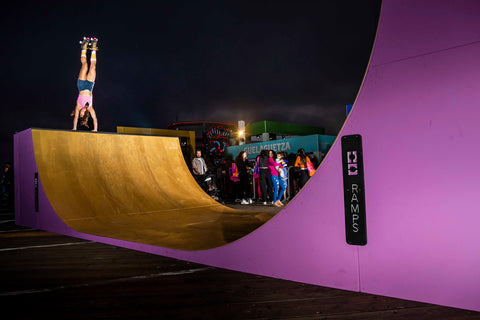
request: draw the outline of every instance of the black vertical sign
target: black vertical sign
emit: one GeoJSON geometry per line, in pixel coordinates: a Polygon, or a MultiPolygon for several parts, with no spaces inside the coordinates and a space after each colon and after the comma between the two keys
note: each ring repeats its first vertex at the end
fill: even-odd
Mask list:
{"type": "Polygon", "coordinates": [[[342,137],[342,152],[343,172],[344,192],[345,214],[346,242],[352,245],[367,245],[366,224],[365,199],[364,180],[363,152],[362,147],[362,139],[361,135],[350,135],[342,137]]]}
{"type": "Polygon", "coordinates": [[[35,211],[38,212],[39,212],[39,207],[38,190],[38,172],[35,172],[34,176],[34,180],[35,196],[35,211]]]}

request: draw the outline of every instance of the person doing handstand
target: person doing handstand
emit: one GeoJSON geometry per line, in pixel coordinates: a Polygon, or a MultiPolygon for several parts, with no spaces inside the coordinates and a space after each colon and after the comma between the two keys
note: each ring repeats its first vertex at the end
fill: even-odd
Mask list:
{"type": "Polygon", "coordinates": [[[85,38],[80,42],[81,46],[81,67],[78,78],[77,83],[79,94],[76,103],[75,109],[70,115],[74,116],[73,125],[73,130],[77,130],[77,123],[84,127],[89,128],[88,123],[89,118],[91,117],[93,121],[93,130],[95,133],[98,129],[98,123],[95,111],[93,107],[93,91],[96,75],[96,53],[98,49],[97,43],[98,38],[85,38]],[[91,50],[90,61],[90,67],[88,66],[87,55],[87,49],[91,50]]]}

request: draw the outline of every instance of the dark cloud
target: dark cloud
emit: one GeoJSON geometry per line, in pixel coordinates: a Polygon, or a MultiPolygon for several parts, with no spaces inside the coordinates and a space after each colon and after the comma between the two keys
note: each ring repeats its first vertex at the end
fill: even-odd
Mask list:
{"type": "Polygon", "coordinates": [[[1,80],[3,109],[1,138],[3,159],[11,157],[12,133],[31,127],[70,129],[72,120],[69,116],[76,98],[76,79],[79,69],[79,39],[86,34],[100,37],[100,51],[98,55],[97,80],[94,91],[94,100],[102,131],[114,131],[117,125],[165,128],[168,123],[178,120],[209,120],[235,122],[240,119],[248,121],[273,120],[325,127],[328,134],[336,134],[343,123],[346,104],[353,103],[367,65],[374,38],[380,5],[379,1],[190,1],[151,1],[139,2],[118,0],[114,1],[22,1],[21,5],[12,2],[5,7],[1,35],[4,45],[0,54],[4,65],[1,80]]]}

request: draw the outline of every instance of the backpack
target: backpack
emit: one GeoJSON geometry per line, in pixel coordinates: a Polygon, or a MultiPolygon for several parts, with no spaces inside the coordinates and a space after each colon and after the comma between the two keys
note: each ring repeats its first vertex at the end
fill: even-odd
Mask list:
{"type": "Polygon", "coordinates": [[[232,168],[229,169],[230,173],[230,180],[236,182],[240,181],[239,176],[238,168],[237,167],[235,163],[232,163],[232,168]]]}
{"type": "Polygon", "coordinates": [[[258,178],[259,178],[260,169],[259,168],[259,157],[257,157],[257,159],[254,169],[253,174],[253,178],[257,179],[258,178]]]}

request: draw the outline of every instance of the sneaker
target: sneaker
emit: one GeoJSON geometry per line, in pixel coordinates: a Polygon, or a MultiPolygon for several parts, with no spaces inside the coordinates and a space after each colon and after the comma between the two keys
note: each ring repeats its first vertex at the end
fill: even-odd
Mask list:
{"type": "Polygon", "coordinates": [[[235,199],[236,204],[237,202],[241,202],[241,200],[237,198],[238,199],[235,199]]]}
{"type": "Polygon", "coordinates": [[[249,202],[243,199],[241,202],[242,205],[248,205],[249,203],[249,202]]]}
{"type": "Polygon", "coordinates": [[[250,199],[248,200],[249,204],[252,204],[254,202],[252,201],[254,200],[250,199]]]}
{"type": "Polygon", "coordinates": [[[263,202],[263,205],[267,205],[267,202],[263,202]]]}

